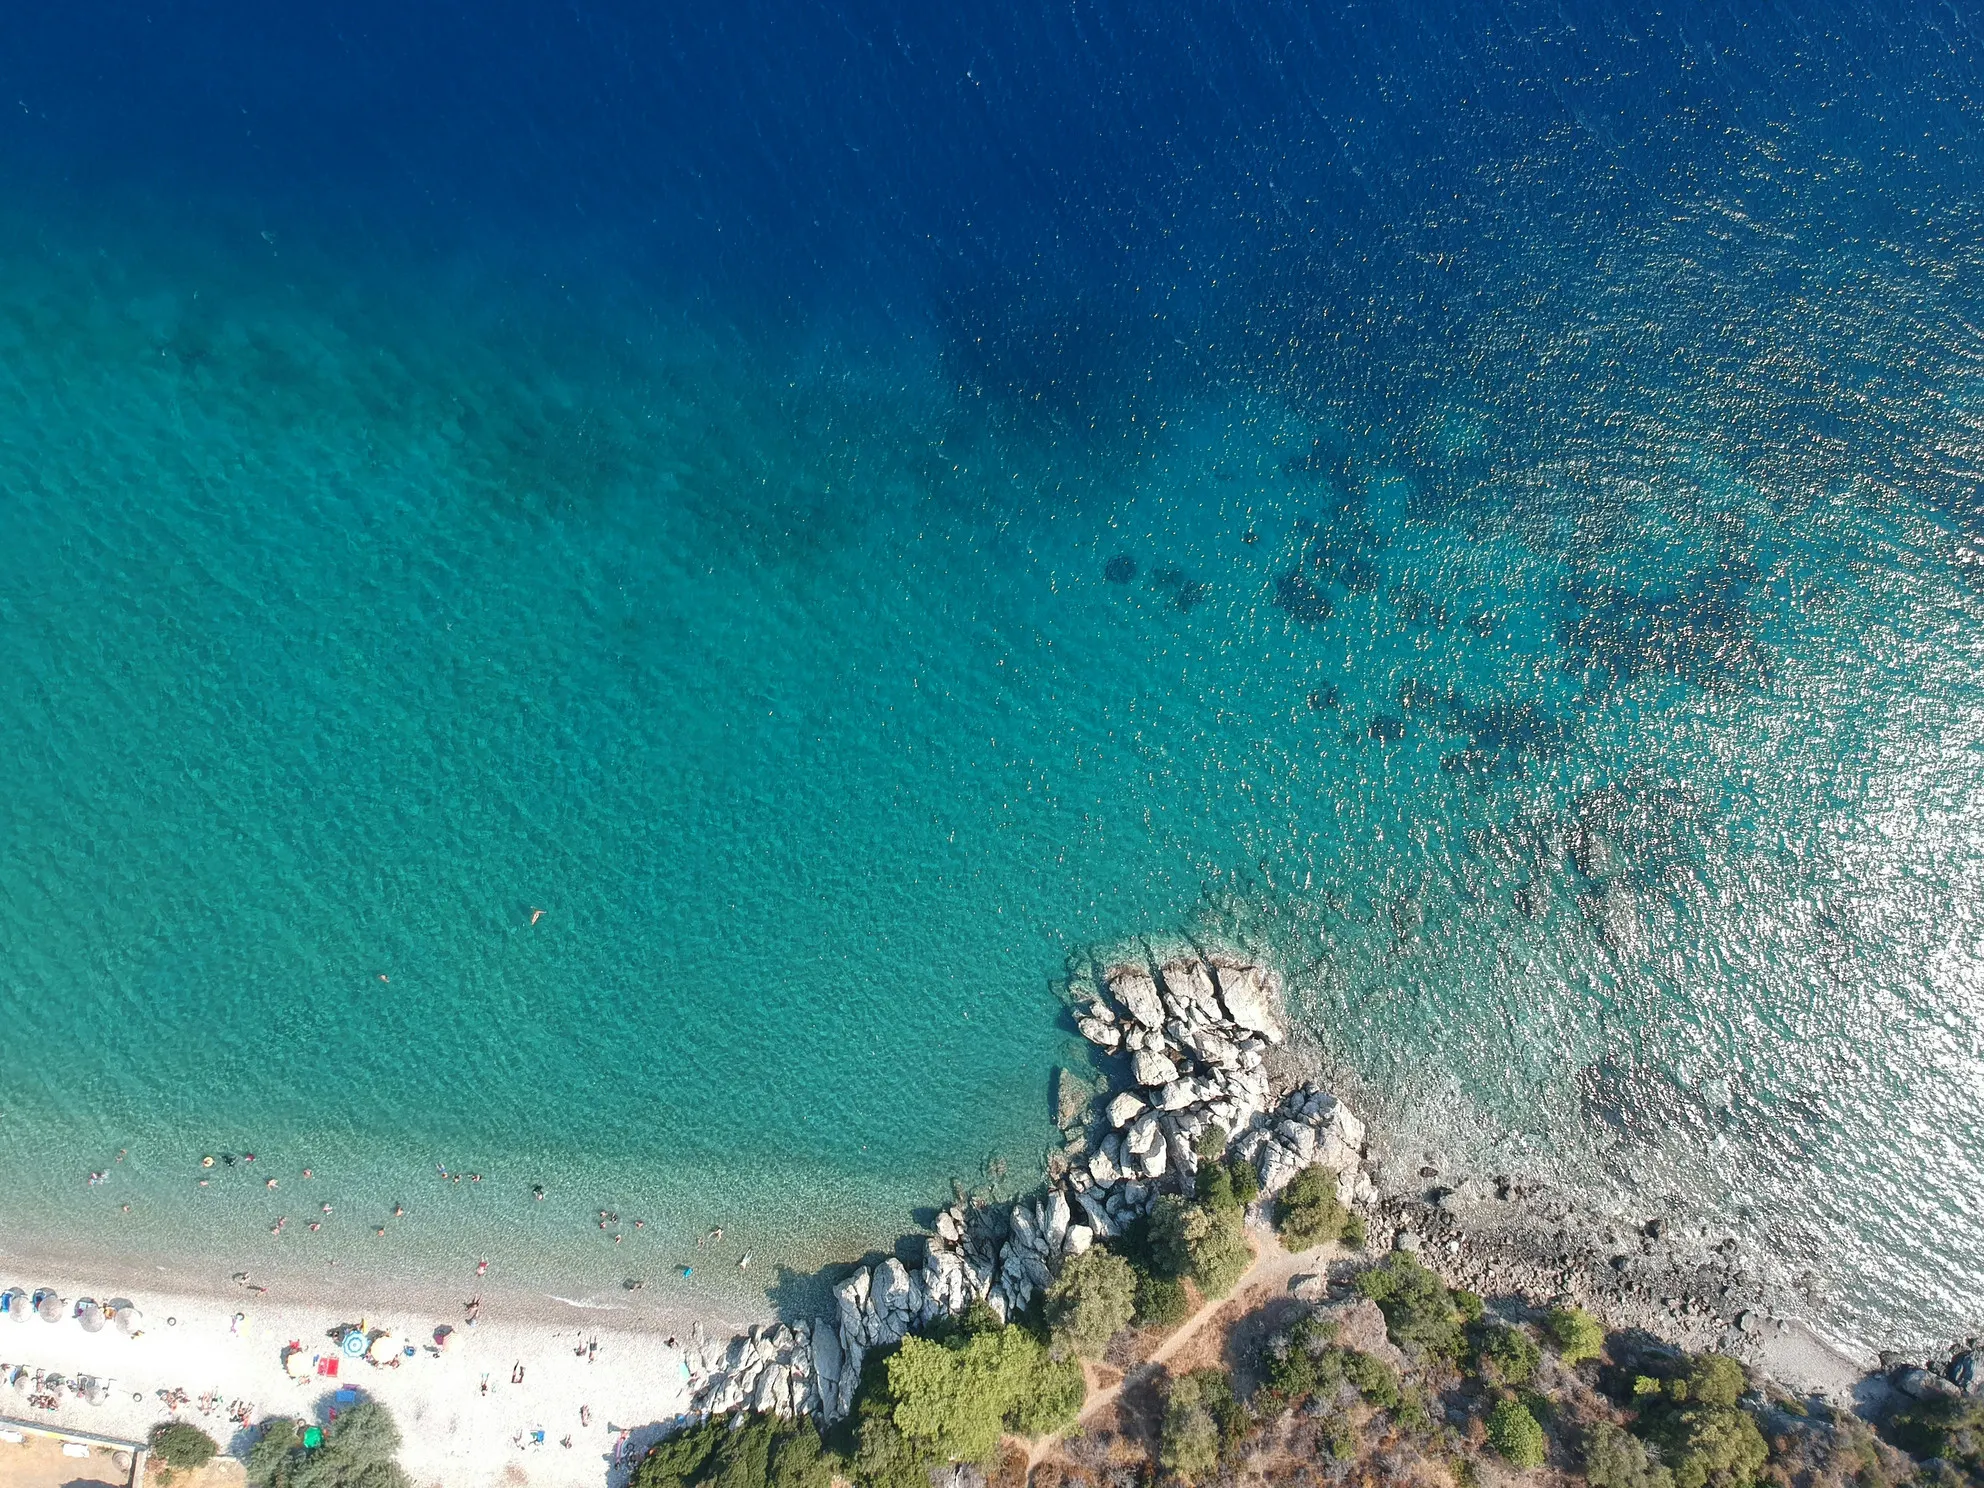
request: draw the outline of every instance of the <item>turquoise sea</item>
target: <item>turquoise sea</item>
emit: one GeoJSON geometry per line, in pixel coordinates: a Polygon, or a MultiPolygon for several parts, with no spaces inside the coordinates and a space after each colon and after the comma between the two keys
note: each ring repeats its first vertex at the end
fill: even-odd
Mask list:
{"type": "Polygon", "coordinates": [[[1851,67],[1802,96],[1759,61],[1720,114],[1682,87],[1625,124],[1585,96],[1527,118],[1507,103],[1543,63],[1479,55],[1502,115],[1444,140],[1347,121],[1312,165],[1263,163],[1230,234],[1186,168],[1132,200],[1098,192],[1084,245],[1010,259],[1012,215],[937,268],[834,220],[797,226],[808,193],[916,191],[807,177],[790,222],[676,197],[669,249],[576,207],[539,222],[233,173],[192,181],[183,159],[92,173],[85,146],[9,134],[0,275],[0,1236],[241,1268],[469,1276],[578,1294],[641,1276],[684,1297],[731,1296],[886,1241],[957,1182],[1024,1187],[1051,1141],[1050,1070],[1081,1057],[1056,989],[1093,957],[1191,939],[1244,944],[1285,968],[1301,1022],[1412,1150],[1599,1185],[1628,1209],[1667,1202],[1759,1241],[1838,1329],[1865,1340],[1945,1334],[1984,1299],[1984,557],[1978,158],[1959,47],[1941,82],[1855,132],[1851,67]],[[1889,151],[1907,107],[1939,118],[1939,156],[1889,151]],[[1166,200],[1194,249],[1150,247],[1166,200]]]}

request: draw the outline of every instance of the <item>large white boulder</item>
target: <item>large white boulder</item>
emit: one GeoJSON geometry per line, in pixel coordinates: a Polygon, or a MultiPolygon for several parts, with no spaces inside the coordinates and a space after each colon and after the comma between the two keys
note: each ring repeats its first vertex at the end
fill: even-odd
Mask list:
{"type": "Polygon", "coordinates": [[[1125,965],[1109,969],[1105,978],[1111,993],[1119,1004],[1140,1024],[1149,1029],[1160,1029],[1164,1021],[1163,1007],[1153,978],[1145,968],[1125,965]]]}
{"type": "Polygon", "coordinates": [[[1220,999],[1230,1020],[1242,1028],[1258,1033],[1271,1042],[1280,1043],[1285,1036],[1281,978],[1267,967],[1215,962],[1220,999]]]}
{"type": "Polygon", "coordinates": [[[1107,1106],[1107,1115],[1111,1126],[1119,1129],[1129,1124],[1145,1111],[1146,1103],[1134,1093],[1125,1091],[1114,1097],[1107,1106]]]}

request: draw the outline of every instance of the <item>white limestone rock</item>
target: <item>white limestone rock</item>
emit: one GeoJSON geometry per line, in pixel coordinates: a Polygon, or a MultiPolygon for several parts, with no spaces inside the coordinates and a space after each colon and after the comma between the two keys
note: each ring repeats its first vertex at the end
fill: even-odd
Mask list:
{"type": "Polygon", "coordinates": [[[1282,984],[1279,975],[1270,969],[1220,959],[1214,962],[1220,999],[1230,1020],[1242,1028],[1259,1034],[1271,1043],[1279,1044],[1285,1037],[1282,1006],[1282,984]]]}
{"type": "Polygon", "coordinates": [[[1114,1097],[1106,1108],[1108,1120],[1113,1128],[1122,1129],[1146,1110],[1146,1103],[1134,1093],[1126,1091],[1114,1097]]]}
{"type": "Polygon", "coordinates": [[[1148,971],[1140,967],[1126,965],[1109,969],[1105,979],[1112,995],[1120,1006],[1146,1029],[1160,1029],[1164,1021],[1162,1005],[1155,982],[1148,971]]]}
{"type": "Polygon", "coordinates": [[[1048,1195],[1042,1206],[1042,1233],[1048,1255],[1055,1255],[1061,1253],[1072,1218],[1068,1201],[1062,1193],[1057,1190],[1048,1195]]]}
{"type": "Polygon", "coordinates": [[[1119,1047],[1123,1038],[1122,1030],[1113,1023],[1105,1023],[1095,1018],[1084,1018],[1077,1022],[1078,1030],[1087,1041],[1107,1051],[1113,1051],[1119,1047]]]}
{"type": "Polygon", "coordinates": [[[1163,1087],[1179,1079],[1179,1071],[1177,1065],[1163,1054],[1146,1050],[1139,1051],[1132,1056],[1132,1072],[1137,1084],[1147,1088],[1163,1087]]]}

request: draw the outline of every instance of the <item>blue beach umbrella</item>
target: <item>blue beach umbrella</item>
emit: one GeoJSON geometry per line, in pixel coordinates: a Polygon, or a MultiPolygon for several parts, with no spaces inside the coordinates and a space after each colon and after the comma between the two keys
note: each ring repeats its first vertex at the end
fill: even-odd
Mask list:
{"type": "Polygon", "coordinates": [[[28,1294],[21,1288],[17,1286],[6,1291],[0,1298],[0,1310],[15,1322],[26,1322],[30,1310],[28,1294]]]}
{"type": "Polygon", "coordinates": [[[361,1357],[367,1352],[368,1342],[362,1331],[352,1329],[345,1334],[340,1346],[345,1355],[355,1358],[361,1357]]]}

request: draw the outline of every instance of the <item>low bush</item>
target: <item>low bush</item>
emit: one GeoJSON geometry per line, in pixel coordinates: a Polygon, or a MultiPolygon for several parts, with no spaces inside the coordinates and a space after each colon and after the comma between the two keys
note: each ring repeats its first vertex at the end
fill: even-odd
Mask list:
{"type": "Polygon", "coordinates": [[[1569,1366],[1600,1357],[1604,1343],[1604,1329],[1597,1319],[1583,1309],[1571,1306],[1560,1306],[1551,1309],[1544,1322],[1544,1332],[1556,1348],[1562,1361],[1569,1366]]]}
{"type": "Polygon", "coordinates": [[[1161,1274],[1192,1278],[1206,1297],[1216,1299],[1226,1295],[1252,1260],[1240,1211],[1233,1208],[1216,1209],[1167,1194],[1158,1200],[1149,1217],[1148,1242],[1154,1269],[1161,1274]]]}
{"type": "Polygon", "coordinates": [[[1276,1201],[1275,1223],[1285,1245],[1292,1251],[1300,1251],[1343,1238],[1352,1213],[1337,1199],[1337,1174],[1320,1165],[1311,1165],[1297,1174],[1276,1201]]]}
{"type": "Polygon", "coordinates": [[[1529,1385],[1541,1361],[1540,1349],[1524,1329],[1501,1322],[1483,1322],[1470,1326],[1468,1333],[1472,1345],[1470,1359],[1472,1366],[1488,1383],[1516,1388],[1529,1385]]]}
{"type": "Polygon", "coordinates": [[[149,1440],[151,1451],[167,1468],[177,1471],[198,1469],[212,1459],[219,1450],[216,1442],[204,1432],[187,1422],[161,1422],[153,1428],[149,1440]]]}
{"type": "Polygon", "coordinates": [[[1454,1297],[1437,1276],[1409,1253],[1394,1252],[1357,1277],[1355,1285],[1360,1294],[1376,1302],[1384,1314],[1390,1339],[1414,1358],[1459,1359],[1464,1349],[1463,1321],[1454,1297]]]}
{"type": "Polygon", "coordinates": [[[1078,1363],[1053,1361],[1045,1347],[1018,1326],[1008,1326],[996,1332],[975,1333],[946,1343],[911,1336],[886,1363],[881,1393],[888,1403],[888,1418],[911,1447],[932,1462],[985,1462],[1005,1430],[1031,1437],[1061,1428],[1075,1420],[1086,1388],[1078,1363]]]}
{"type": "Polygon", "coordinates": [[[1319,1444],[1327,1455],[1336,1462],[1345,1463],[1352,1461],[1358,1453],[1359,1439],[1355,1424],[1341,1412],[1332,1412],[1324,1418],[1319,1434],[1319,1444]]]}
{"type": "Polygon", "coordinates": [[[1190,1313],[1189,1300],[1183,1283],[1175,1278],[1158,1275],[1148,1270],[1138,1270],[1136,1279],[1133,1320],[1138,1326],[1167,1328],[1174,1327],[1183,1322],[1190,1313]]]}
{"type": "Polygon", "coordinates": [[[321,1445],[311,1450],[303,1447],[303,1423],[282,1417],[269,1421],[247,1457],[247,1481],[257,1488],[411,1488],[411,1480],[394,1460],[401,1443],[400,1433],[387,1408],[375,1402],[363,1402],[344,1411],[324,1432],[321,1445]]]}
{"type": "Polygon", "coordinates": [[[1307,1315],[1284,1332],[1270,1339],[1263,1349],[1261,1390],[1255,1396],[1256,1407],[1275,1414],[1312,1397],[1324,1401],[1333,1400],[1344,1380],[1343,1356],[1347,1351],[1333,1347],[1337,1326],[1307,1315]]]}
{"type": "Polygon", "coordinates": [[[1517,1468],[1531,1468],[1539,1466],[1546,1460],[1545,1437],[1541,1426],[1532,1412],[1519,1400],[1513,1397],[1505,1397],[1496,1403],[1486,1418],[1487,1441],[1496,1452],[1517,1468]]]}
{"type": "Polygon", "coordinates": [[[1158,1465],[1165,1472],[1186,1483],[1192,1483],[1211,1475],[1217,1467],[1221,1449],[1221,1435],[1217,1421],[1200,1400],[1199,1393],[1191,1375],[1175,1381],[1167,1399],[1159,1434],[1158,1465]]]}
{"type": "Polygon", "coordinates": [[[1749,1488],[1769,1457],[1768,1447],[1755,1421],[1738,1404],[1748,1385],[1747,1377],[1738,1362],[1716,1353],[1692,1357],[1683,1372],[1661,1380],[1642,1376],[1634,1381],[1634,1398],[1640,1410],[1635,1432],[1658,1446],[1671,1472],[1675,1488],[1749,1488]]]}
{"type": "Polygon", "coordinates": [[[1341,1354],[1343,1375],[1372,1406],[1386,1410],[1396,1410],[1401,1402],[1401,1383],[1398,1375],[1386,1362],[1356,1350],[1344,1349],[1337,1351],[1341,1354]]]}
{"type": "Polygon", "coordinates": [[[1610,1422],[1599,1422],[1586,1433],[1582,1446],[1585,1474],[1591,1488],[1673,1488],[1672,1474],[1644,1442],[1610,1422]]]}
{"type": "Polygon", "coordinates": [[[1940,1458],[1956,1470],[1969,1474],[1973,1481],[1984,1484],[1984,1400],[1933,1397],[1914,1404],[1896,1416],[1890,1430],[1895,1441],[1913,1454],[1926,1458],[1940,1458]]]}
{"type": "Polygon", "coordinates": [[[1138,1276],[1127,1260],[1103,1249],[1094,1248],[1068,1261],[1046,1291],[1045,1318],[1049,1331],[1050,1349],[1057,1359],[1101,1356],[1114,1336],[1130,1323],[1135,1313],[1138,1276]]]}

